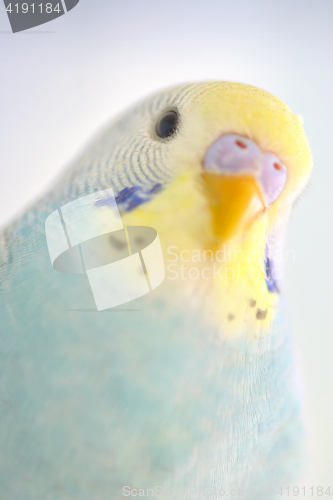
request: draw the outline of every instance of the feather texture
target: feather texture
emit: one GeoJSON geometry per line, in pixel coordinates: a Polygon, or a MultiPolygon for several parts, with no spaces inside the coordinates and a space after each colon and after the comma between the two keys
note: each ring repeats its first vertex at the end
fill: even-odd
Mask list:
{"type": "Polygon", "coordinates": [[[191,487],[198,489],[191,498],[202,498],[203,488],[246,489],[248,499],[262,498],[262,488],[271,488],[271,493],[295,479],[302,469],[303,430],[297,368],[291,339],[285,320],[283,297],[278,297],[272,274],[273,265],[280,268],[284,229],[292,202],[307,181],[311,165],[311,156],[300,121],[283,103],[264,91],[239,84],[213,82],[180,86],[147,99],[108,128],[58,180],[50,191],[3,231],[0,237],[1,318],[0,439],[0,483],[3,498],[10,500],[48,499],[53,500],[123,498],[123,487],[148,489],[160,486],[183,490],[175,497],[183,500],[191,487]],[[237,331],[228,332],[220,317],[230,296],[222,282],[167,280],[153,292],[119,308],[96,313],[86,275],[57,274],[50,265],[44,230],[45,217],[65,203],[112,186],[125,224],[153,226],[160,236],[165,258],[170,243],[187,250],[204,249],[210,234],[209,211],[198,182],[202,153],[223,131],[244,133],[278,154],[289,169],[285,193],[268,212],[259,248],[263,248],[257,263],[262,271],[262,297],[248,297],[237,288],[234,296],[251,299],[244,313],[240,303],[237,331]],[[154,125],[163,110],[177,108],[181,117],[180,129],[175,141],[160,141],[154,135],[154,125]],[[253,304],[254,298],[271,305],[275,314],[265,324],[253,304]]]}

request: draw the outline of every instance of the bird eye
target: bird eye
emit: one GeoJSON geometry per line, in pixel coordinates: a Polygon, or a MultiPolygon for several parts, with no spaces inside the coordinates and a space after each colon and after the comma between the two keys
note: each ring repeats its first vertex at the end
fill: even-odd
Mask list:
{"type": "Polygon", "coordinates": [[[178,115],[176,111],[171,110],[171,111],[166,112],[159,120],[156,125],[156,131],[157,135],[161,138],[167,138],[172,136],[176,133],[178,124],[178,115]]]}

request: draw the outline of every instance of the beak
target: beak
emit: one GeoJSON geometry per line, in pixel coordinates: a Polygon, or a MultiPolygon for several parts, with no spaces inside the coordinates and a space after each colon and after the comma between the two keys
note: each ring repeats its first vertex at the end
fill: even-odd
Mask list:
{"type": "Polygon", "coordinates": [[[267,209],[265,199],[261,188],[255,176],[248,174],[224,174],[213,172],[202,172],[204,191],[206,192],[212,216],[212,223],[214,235],[222,242],[230,241],[234,237],[248,228],[258,215],[267,209]]]}

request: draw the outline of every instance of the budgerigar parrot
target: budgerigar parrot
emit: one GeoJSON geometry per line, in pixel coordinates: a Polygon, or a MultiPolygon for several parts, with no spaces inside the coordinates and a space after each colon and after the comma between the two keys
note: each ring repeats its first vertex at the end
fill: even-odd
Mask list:
{"type": "MultiPolygon", "coordinates": [[[[113,123],[57,181],[49,191],[0,233],[1,330],[0,427],[0,496],[1,500],[107,500],[137,496],[175,498],[220,498],[234,489],[245,499],[270,499],[279,489],[302,477],[304,448],[300,381],[293,345],[284,314],[282,269],[284,233],[290,210],[308,181],[312,164],[311,153],[299,116],[294,115],[284,103],[267,92],[249,85],[227,82],[208,82],[181,85],[149,97],[113,123]],[[74,201],[95,193],[95,216],[107,217],[114,208],[104,195],[112,189],[124,228],[147,227],[156,230],[164,258],[164,280],[151,291],[127,303],[109,308],[96,308],[86,272],[59,272],[52,267],[45,230],[48,216],[74,201]]],[[[106,241],[111,251],[131,252],[111,233],[106,241]]]]}

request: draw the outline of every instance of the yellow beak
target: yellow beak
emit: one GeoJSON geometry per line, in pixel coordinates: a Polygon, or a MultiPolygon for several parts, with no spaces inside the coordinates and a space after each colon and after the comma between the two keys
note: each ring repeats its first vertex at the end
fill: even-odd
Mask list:
{"type": "Polygon", "coordinates": [[[265,201],[260,185],[254,176],[245,174],[239,175],[222,174],[211,172],[204,172],[202,175],[204,187],[204,191],[206,192],[212,216],[212,225],[215,236],[222,242],[227,242],[240,233],[248,228],[251,223],[260,212],[264,212],[267,207],[265,201]]]}

